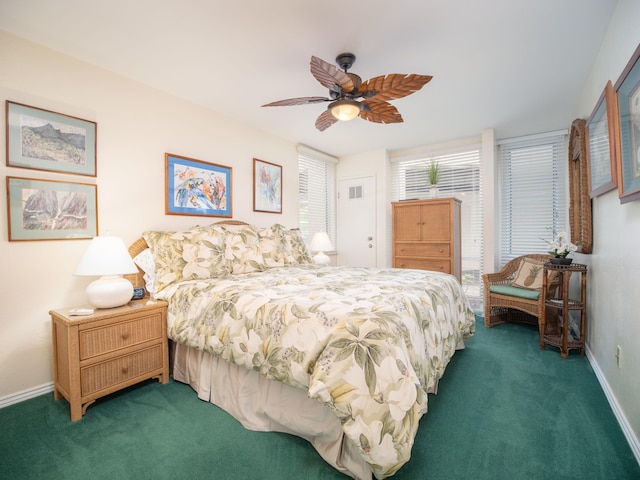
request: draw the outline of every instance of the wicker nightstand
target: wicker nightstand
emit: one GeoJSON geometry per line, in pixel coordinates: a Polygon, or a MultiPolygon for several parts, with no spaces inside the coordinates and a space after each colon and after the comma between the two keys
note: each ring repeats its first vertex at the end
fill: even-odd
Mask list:
{"type": "Polygon", "coordinates": [[[71,421],[80,420],[90,404],[99,398],[150,378],[157,378],[162,383],[169,382],[167,329],[166,325],[167,303],[163,301],[151,301],[147,298],[131,302],[125,306],[108,309],[96,309],[94,314],[86,316],[71,316],[69,308],[49,311],[52,319],[53,360],[54,370],[54,397],[57,401],[63,397],[70,403],[71,421]]]}

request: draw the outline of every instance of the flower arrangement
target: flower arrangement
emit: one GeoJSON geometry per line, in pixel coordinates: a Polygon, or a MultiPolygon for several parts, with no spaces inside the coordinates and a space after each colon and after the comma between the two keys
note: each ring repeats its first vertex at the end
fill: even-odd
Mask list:
{"type": "Polygon", "coordinates": [[[541,239],[546,242],[549,249],[549,254],[554,257],[559,258],[565,258],[572,252],[577,250],[577,245],[571,242],[567,233],[563,231],[557,232],[550,228],[553,233],[553,240],[541,239]]]}

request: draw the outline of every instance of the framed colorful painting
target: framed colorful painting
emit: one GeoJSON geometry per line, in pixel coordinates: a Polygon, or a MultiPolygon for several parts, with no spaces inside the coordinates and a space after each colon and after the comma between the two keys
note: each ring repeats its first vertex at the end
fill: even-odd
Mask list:
{"type": "Polygon", "coordinates": [[[282,213],[282,166],[254,158],[253,161],[253,191],[254,205],[253,210],[257,212],[278,213],[282,213]]]}
{"type": "Polygon", "coordinates": [[[620,202],[625,203],[640,199],[640,60],[640,45],[639,45],[614,86],[617,96],[617,114],[619,125],[619,132],[617,136],[618,170],[618,187],[620,202]]]}
{"type": "Polygon", "coordinates": [[[617,132],[617,118],[615,106],[616,98],[612,84],[609,80],[586,124],[587,130],[586,134],[587,144],[590,197],[594,198],[615,188],[617,180],[616,171],[617,156],[615,144],[617,132]]]}
{"type": "Polygon", "coordinates": [[[8,216],[9,222],[9,241],[54,240],[86,239],[97,236],[97,185],[13,177],[7,177],[8,216]]]}
{"type": "Polygon", "coordinates": [[[7,151],[6,162],[7,166],[91,176],[96,176],[96,143],[97,123],[90,121],[6,100],[6,147],[7,151]]]}
{"type": "Polygon", "coordinates": [[[176,215],[190,215],[224,217],[232,217],[232,168],[172,154],[166,152],[165,156],[166,172],[165,181],[166,185],[165,206],[165,213],[176,215]]]}

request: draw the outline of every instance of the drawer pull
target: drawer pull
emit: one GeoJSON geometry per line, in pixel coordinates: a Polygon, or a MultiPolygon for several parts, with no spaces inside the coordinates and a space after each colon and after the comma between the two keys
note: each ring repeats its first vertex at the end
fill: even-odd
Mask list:
{"type": "Polygon", "coordinates": [[[123,366],[121,370],[123,374],[127,374],[128,372],[128,366],[123,366]]]}
{"type": "Polygon", "coordinates": [[[121,339],[123,340],[127,340],[129,337],[129,333],[124,333],[121,335],[121,339]]]}

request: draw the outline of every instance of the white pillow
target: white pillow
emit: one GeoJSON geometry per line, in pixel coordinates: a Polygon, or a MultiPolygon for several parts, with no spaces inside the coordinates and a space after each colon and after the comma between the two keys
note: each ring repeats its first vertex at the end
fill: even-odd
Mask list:
{"type": "Polygon", "coordinates": [[[141,252],[133,258],[134,263],[144,271],[143,279],[145,280],[145,287],[148,293],[152,295],[154,291],[155,273],[155,265],[152,253],[150,249],[146,248],[141,252]]]}

